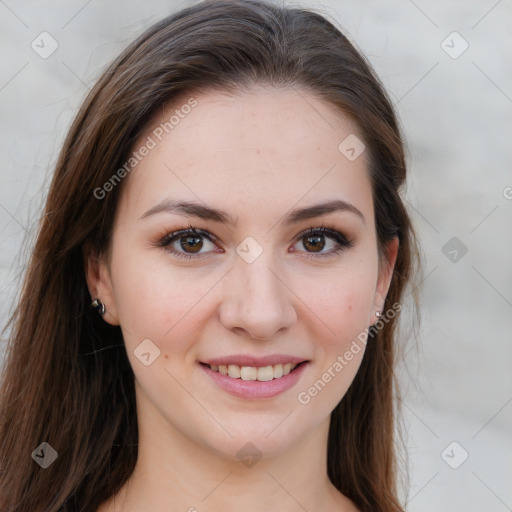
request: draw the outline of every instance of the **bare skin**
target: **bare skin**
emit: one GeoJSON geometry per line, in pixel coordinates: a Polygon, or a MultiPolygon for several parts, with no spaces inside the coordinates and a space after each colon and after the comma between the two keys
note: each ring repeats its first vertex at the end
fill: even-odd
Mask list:
{"type": "MultiPolygon", "coordinates": [[[[249,512],[358,511],[354,504],[331,484],[326,472],[329,416],[354,379],[365,351],[362,343],[358,352],[350,348],[360,333],[378,320],[375,313],[382,310],[399,246],[396,239],[378,254],[371,187],[365,152],[352,162],[337,148],[348,135],[360,133],[355,124],[305,90],[256,87],[235,97],[213,92],[194,96],[199,104],[145,156],[124,182],[109,255],[89,255],[87,270],[88,290],[106,304],[105,322],[121,326],[128,355],[135,374],[140,443],[136,470],[119,493],[100,507],[99,512],[226,511],[235,508],[249,512]],[[282,353],[309,361],[294,386],[270,398],[243,398],[227,392],[211,379],[200,363],[211,358],[239,354],[259,356],[282,353]],[[195,202],[225,211],[234,219],[233,225],[163,210],[156,213],[154,207],[169,199],[195,202]],[[352,206],[289,224],[281,222],[293,210],[338,199],[352,206]],[[133,351],[147,338],[161,351],[158,357],[146,367],[133,351]],[[191,226],[214,235],[213,241],[201,235],[183,235],[163,247],[157,243],[171,233],[191,226]],[[250,236],[263,251],[250,264],[236,250],[250,236]],[[248,467],[236,454],[249,442],[261,458],[248,467]],[[323,226],[341,233],[348,243],[341,244],[328,234],[301,234],[306,230],[323,226]],[[308,390],[329,368],[332,378],[319,393],[308,394],[308,390]],[[353,354],[340,371],[332,372],[338,357],[351,350],[353,354]],[[307,404],[298,400],[301,391],[311,397],[307,404]],[[192,236],[194,244],[184,244],[192,236]]],[[[159,113],[135,147],[139,147],[160,123],[170,118],[173,109],[159,113]]]]}

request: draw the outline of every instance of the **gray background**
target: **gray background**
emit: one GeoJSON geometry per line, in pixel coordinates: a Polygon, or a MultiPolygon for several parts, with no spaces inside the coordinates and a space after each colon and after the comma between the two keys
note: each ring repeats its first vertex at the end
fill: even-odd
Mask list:
{"type": "MultiPolygon", "coordinates": [[[[405,427],[410,466],[408,508],[411,512],[512,510],[512,335],[512,235],[512,181],[510,144],[512,119],[511,0],[479,0],[452,2],[417,0],[395,0],[379,3],[369,0],[296,2],[317,9],[334,18],[371,61],[394,100],[405,132],[411,173],[406,198],[421,241],[424,257],[424,273],[421,288],[422,323],[416,340],[405,330],[402,342],[407,350],[406,365],[401,368],[405,427]]],[[[16,295],[48,181],[66,130],[83,98],[106,64],[151,23],[192,2],[136,1],[28,1],[0,0],[0,148],[2,159],[0,170],[0,325],[4,324],[16,295]],[[30,45],[45,30],[59,43],[56,52],[43,60],[30,45]]]]}

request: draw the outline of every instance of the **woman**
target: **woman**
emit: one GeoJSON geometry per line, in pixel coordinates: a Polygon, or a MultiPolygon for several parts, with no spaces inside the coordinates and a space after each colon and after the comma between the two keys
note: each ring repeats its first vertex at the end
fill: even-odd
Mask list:
{"type": "Polygon", "coordinates": [[[311,11],[246,0],[220,0],[198,3],[153,25],[106,70],[87,98],[71,128],[59,158],[17,310],[14,315],[0,398],[0,511],[216,511],[229,509],[387,512],[403,510],[396,488],[394,397],[395,330],[405,288],[416,257],[413,229],[399,193],[407,174],[399,128],[390,101],[366,60],[330,22],[311,11]]]}

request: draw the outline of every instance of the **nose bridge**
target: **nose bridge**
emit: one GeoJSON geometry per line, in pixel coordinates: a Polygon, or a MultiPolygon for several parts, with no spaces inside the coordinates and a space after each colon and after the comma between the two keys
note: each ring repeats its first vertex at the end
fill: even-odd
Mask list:
{"type": "Polygon", "coordinates": [[[283,283],[277,278],[278,272],[271,267],[277,267],[270,257],[261,255],[255,262],[247,263],[243,261],[238,262],[238,275],[241,283],[245,283],[246,291],[242,294],[242,298],[251,305],[252,311],[269,309],[270,303],[281,303],[285,294],[283,288],[283,283]]]}
{"type": "Polygon", "coordinates": [[[236,258],[235,267],[230,274],[230,282],[223,306],[223,313],[220,317],[227,328],[241,328],[248,332],[253,338],[262,339],[271,337],[277,331],[292,324],[296,318],[291,293],[279,277],[279,271],[270,249],[262,252],[252,261],[242,256],[236,258]]]}

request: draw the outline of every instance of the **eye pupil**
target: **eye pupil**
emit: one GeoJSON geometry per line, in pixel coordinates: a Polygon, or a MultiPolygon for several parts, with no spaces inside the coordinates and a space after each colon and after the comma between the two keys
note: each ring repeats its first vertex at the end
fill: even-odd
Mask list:
{"type": "Polygon", "coordinates": [[[187,236],[181,238],[180,243],[181,247],[186,251],[187,247],[186,245],[188,244],[192,250],[190,252],[194,253],[199,251],[202,247],[203,243],[202,238],[197,236],[187,236]]]}
{"type": "Polygon", "coordinates": [[[306,237],[306,243],[304,243],[304,247],[309,250],[308,245],[309,244],[312,246],[313,252],[318,252],[322,250],[325,246],[325,239],[323,235],[313,235],[315,236],[310,236],[306,237]]]}

